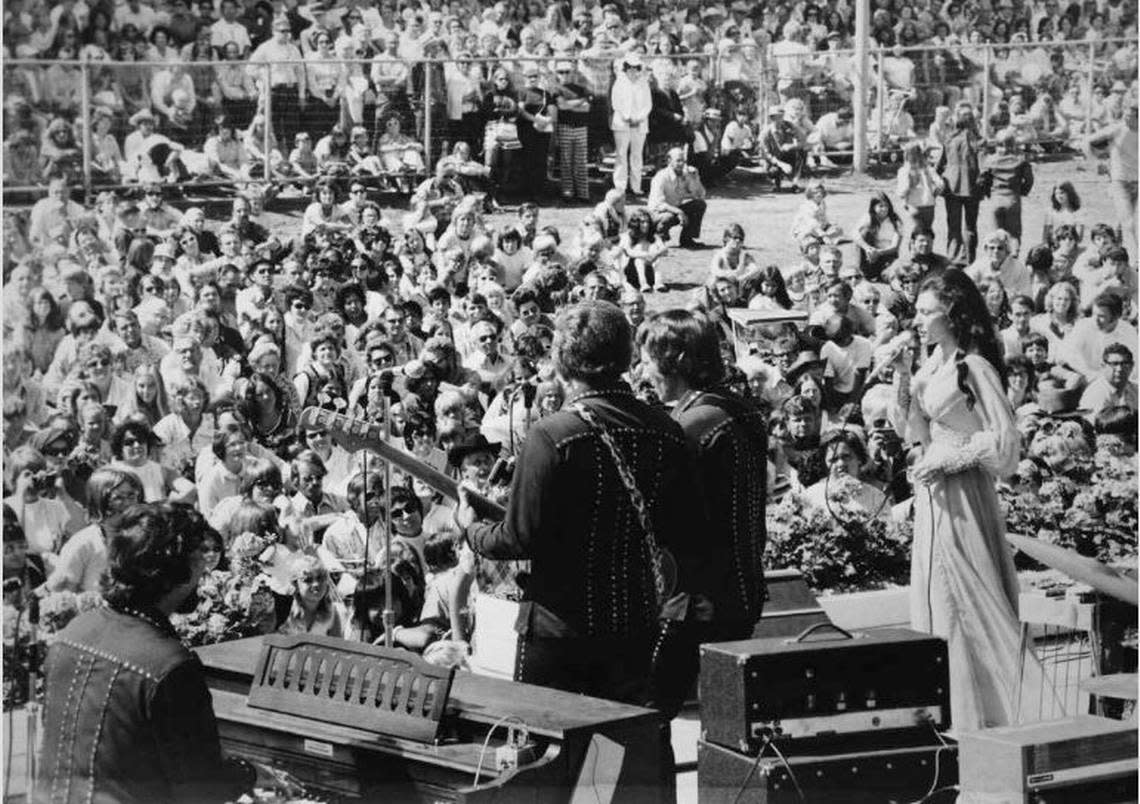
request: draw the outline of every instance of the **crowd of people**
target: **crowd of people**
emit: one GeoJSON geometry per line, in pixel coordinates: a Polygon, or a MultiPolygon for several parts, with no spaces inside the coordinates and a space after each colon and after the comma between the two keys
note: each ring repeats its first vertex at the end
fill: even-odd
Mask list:
{"type": "MultiPolygon", "coordinates": [[[[951,639],[954,722],[961,728],[1009,720],[1000,692],[1016,645],[1016,591],[993,486],[1064,420],[1070,449],[1135,454],[1137,93],[1127,85],[1096,126],[1062,133],[1091,156],[1104,150],[1116,220],[1091,219],[1074,184],[1038,184],[1013,105],[993,104],[988,141],[969,93],[943,94],[926,140],[908,132],[892,192],[870,192],[854,227],[832,217],[807,134],[793,123],[812,102],[807,72],[849,38],[847,7],[657,4],[651,8],[487,7],[305,6],[172,1],[160,9],[131,0],[112,10],[69,0],[49,10],[17,2],[5,9],[7,55],[170,60],[133,107],[112,69],[89,127],[53,81],[8,88],[5,166],[47,188],[23,222],[7,219],[3,298],[4,506],[5,600],[17,606],[34,593],[103,590],[117,536],[161,541],[161,521],[193,518],[206,570],[218,569],[251,544],[273,543],[276,604],[263,629],[394,642],[413,651],[470,639],[475,596],[523,590],[519,678],[674,709],[691,684],[695,649],[671,654],[682,671],[663,676],[648,698],[632,689],[663,650],[653,625],[667,586],[659,560],[640,564],[641,538],[677,553],[682,623],[718,612],[696,628],[703,639],[745,637],[761,606],[764,500],[793,493],[828,512],[839,494],[871,519],[911,518],[916,536],[915,625],[951,639]],[[709,248],[701,244],[716,142],[721,169],[761,153],[797,210],[790,231],[800,258],[772,265],[752,227],[728,225],[709,248]],[[407,453],[507,508],[499,524],[390,466],[311,407],[380,424],[407,453]],[[662,54],[747,53],[753,42],[775,68],[744,76],[720,138],[706,136],[719,113],[703,60],[662,61],[662,54]],[[247,185],[267,146],[284,148],[269,161],[285,180],[303,180],[311,198],[294,232],[266,226],[260,185],[247,185]],[[100,169],[137,183],[137,192],[101,194],[91,209],[76,201],[75,125],[99,139],[100,169]],[[708,270],[683,309],[658,310],[671,248],[708,251],[708,270]],[[456,143],[445,155],[423,152],[411,98],[425,87],[438,93],[456,143]],[[233,183],[224,220],[178,202],[177,182],[205,171],[233,183]],[[561,194],[592,203],[572,231],[544,220],[542,186],[556,141],[561,194]],[[592,200],[586,171],[599,112],[616,148],[612,189],[592,200]],[[478,62],[453,96],[456,64],[414,62],[435,54],[499,58],[488,89],[478,62]],[[407,212],[394,219],[374,201],[383,175],[412,196],[407,212]],[[645,167],[644,144],[660,123],[672,126],[663,168],[645,167]],[[176,137],[186,105],[215,128],[204,145],[176,137]],[[362,76],[325,67],[324,56],[378,56],[362,76]],[[1048,198],[1042,230],[1022,226],[1022,198],[1048,198]],[[721,546],[711,556],[690,541],[705,516],[721,546]],[[533,196],[509,213],[497,205],[504,188],[533,196]],[[768,91],[770,122],[755,129],[756,99],[768,91]],[[383,588],[397,603],[390,630],[380,612],[383,588]],[[659,117],[661,88],[674,92],[675,114],[659,117]],[[272,64],[260,89],[245,62],[272,64]],[[216,72],[180,71],[187,53],[216,72]],[[269,89],[270,125],[258,108],[269,89]]],[[[974,6],[875,3],[876,40],[894,47],[966,36],[1040,44],[1081,36],[1108,38],[1136,19],[1131,2],[974,6]]],[[[1135,43],[1102,51],[1125,82],[1136,79],[1135,43]]],[[[851,117],[840,109],[814,124],[830,153],[851,117]]],[[[195,603],[183,577],[161,615],[195,603]]]]}
{"type": "MultiPolygon", "coordinates": [[[[632,4],[432,3],[419,5],[359,0],[345,4],[241,1],[99,4],[70,0],[55,5],[22,0],[5,10],[4,179],[9,187],[42,187],[53,173],[83,174],[86,149],[90,184],[274,181],[309,186],[318,175],[366,177],[373,185],[406,192],[458,144],[464,169],[509,194],[553,178],[565,198],[586,198],[588,166],[606,164],[613,149],[615,186],[640,192],[643,147],[684,145],[706,182],[744,162],[764,164],[779,178],[799,175],[806,152],[818,163],[850,161],[855,62],[850,49],[854,22],[850,5],[714,5],[675,1],[632,4]]],[[[991,7],[959,2],[907,4],[879,0],[872,12],[874,106],[867,122],[872,146],[888,153],[925,133],[934,148],[946,137],[952,108],[961,99],[992,109],[998,128],[1015,127],[1021,147],[1054,148],[1117,121],[1136,68],[1135,22],[1133,2],[1027,3],[1004,0],[991,7]],[[1088,48],[1064,48],[1073,40],[1094,40],[1092,65],[1088,48]]]]}

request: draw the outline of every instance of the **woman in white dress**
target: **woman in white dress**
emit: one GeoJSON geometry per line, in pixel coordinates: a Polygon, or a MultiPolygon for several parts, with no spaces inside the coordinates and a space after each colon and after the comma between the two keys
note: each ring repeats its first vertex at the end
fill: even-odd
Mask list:
{"type": "Polygon", "coordinates": [[[1004,368],[986,305],[973,282],[962,272],[952,271],[926,281],[917,297],[915,327],[929,354],[912,378],[911,359],[900,334],[894,343],[901,349],[894,380],[897,401],[891,416],[904,442],[923,446],[923,455],[914,465],[914,534],[910,594],[912,627],[947,639],[949,648],[952,722],[957,733],[1008,724],[1016,718],[1019,663],[1018,585],[995,484],[1015,469],[1019,458],[1019,437],[1005,390],[1004,368]]]}

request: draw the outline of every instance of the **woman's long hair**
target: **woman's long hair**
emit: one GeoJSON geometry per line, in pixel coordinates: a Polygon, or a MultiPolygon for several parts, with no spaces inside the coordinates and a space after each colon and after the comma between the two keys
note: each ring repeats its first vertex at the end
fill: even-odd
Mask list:
{"type": "Polygon", "coordinates": [[[773,265],[763,266],[752,278],[747,281],[742,294],[749,300],[761,293],[761,288],[764,282],[768,282],[774,285],[775,291],[771,296],[781,308],[788,310],[792,308],[792,302],[788,294],[784,278],[778,267],[773,265]]]}
{"type": "Polygon", "coordinates": [[[881,224],[880,220],[876,215],[874,210],[876,202],[886,204],[887,212],[886,220],[890,221],[897,229],[901,229],[901,221],[888,195],[882,191],[875,191],[868,203],[867,212],[872,232],[877,230],[881,224]]]}
{"type": "Polygon", "coordinates": [[[64,325],[61,308],[51,292],[41,286],[30,291],[26,302],[28,329],[54,331],[63,329],[64,325]],[[48,314],[44,320],[38,320],[34,310],[36,303],[42,299],[46,300],[50,308],[48,314]]]}
{"type": "Polygon", "coordinates": [[[955,356],[958,386],[967,399],[967,405],[972,408],[976,402],[976,398],[968,383],[969,370],[965,360],[966,354],[976,354],[989,362],[999,376],[1004,391],[1008,387],[1005,363],[1002,358],[993,322],[981,292],[971,279],[962,270],[952,269],[926,280],[921,287],[920,293],[932,293],[946,309],[947,324],[958,342],[955,356]]]}

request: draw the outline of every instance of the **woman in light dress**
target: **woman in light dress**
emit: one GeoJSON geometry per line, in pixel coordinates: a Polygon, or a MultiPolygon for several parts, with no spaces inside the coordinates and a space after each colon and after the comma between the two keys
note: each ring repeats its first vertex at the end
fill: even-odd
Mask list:
{"type": "Polygon", "coordinates": [[[912,628],[946,638],[949,644],[952,726],[958,733],[1013,723],[1021,709],[1016,701],[1021,674],[1019,649],[1018,584],[996,490],[997,480],[1014,472],[1020,455],[1019,437],[1006,393],[1004,369],[991,320],[979,291],[965,273],[953,271],[926,281],[917,297],[915,327],[929,355],[912,377],[910,353],[901,334],[893,343],[899,347],[894,384],[897,402],[892,407],[892,421],[905,442],[922,444],[923,454],[914,465],[914,533],[910,594],[912,628]]]}

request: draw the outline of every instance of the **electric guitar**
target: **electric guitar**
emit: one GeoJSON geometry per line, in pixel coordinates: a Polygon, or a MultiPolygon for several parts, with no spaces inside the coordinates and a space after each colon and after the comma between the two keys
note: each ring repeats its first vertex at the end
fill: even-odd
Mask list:
{"type": "MultiPolygon", "coordinates": [[[[375,452],[384,460],[422,482],[435,491],[452,500],[459,501],[458,482],[415,456],[394,445],[385,438],[382,425],[315,407],[308,407],[301,412],[299,421],[302,428],[317,426],[326,428],[333,441],[343,448],[352,452],[365,449],[375,452]]],[[[500,522],[505,514],[503,507],[486,497],[468,489],[469,499],[479,518],[500,522]]]]}

